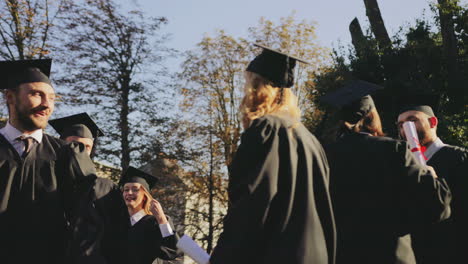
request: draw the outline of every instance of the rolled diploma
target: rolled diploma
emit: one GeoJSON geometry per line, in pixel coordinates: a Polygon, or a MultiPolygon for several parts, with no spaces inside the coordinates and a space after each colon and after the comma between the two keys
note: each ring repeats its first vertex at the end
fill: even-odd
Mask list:
{"type": "Polygon", "coordinates": [[[410,121],[408,121],[403,123],[403,127],[404,131],[407,141],[410,146],[412,153],[414,154],[416,158],[421,164],[426,165],[426,159],[424,155],[421,150],[421,145],[420,145],[416,129],[414,122],[410,121]]]}
{"type": "Polygon", "coordinates": [[[199,246],[193,239],[186,235],[183,235],[179,240],[176,246],[181,250],[187,255],[198,263],[201,264],[205,264],[209,263],[210,255],[199,246]]]}

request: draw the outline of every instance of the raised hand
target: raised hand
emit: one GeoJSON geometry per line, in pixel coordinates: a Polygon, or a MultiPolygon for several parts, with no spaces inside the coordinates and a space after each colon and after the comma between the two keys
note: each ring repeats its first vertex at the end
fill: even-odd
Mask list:
{"type": "Polygon", "coordinates": [[[155,217],[159,225],[160,224],[167,224],[168,222],[167,218],[166,218],[165,214],[161,205],[157,200],[153,199],[150,203],[150,210],[155,217]]]}

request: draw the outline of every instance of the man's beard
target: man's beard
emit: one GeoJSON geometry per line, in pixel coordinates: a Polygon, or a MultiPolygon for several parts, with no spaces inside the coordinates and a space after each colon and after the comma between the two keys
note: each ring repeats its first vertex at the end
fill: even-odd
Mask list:
{"type": "Polygon", "coordinates": [[[420,145],[425,146],[429,143],[430,140],[427,132],[421,129],[422,130],[417,130],[418,137],[420,145]]]}
{"type": "Polygon", "coordinates": [[[18,104],[19,102],[18,101],[15,105],[16,115],[17,113],[17,118],[19,122],[23,128],[24,129],[28,131],[33,131],[39,129],[43,129],[45,128],[47,124],[47,120],[44,122],[42,122],[33,118],[32,115],[34,112],[40,110],[37,108],[45,108],[43,107],[39,107],[32,109],[21,109],[20,105],[18,104]]]}

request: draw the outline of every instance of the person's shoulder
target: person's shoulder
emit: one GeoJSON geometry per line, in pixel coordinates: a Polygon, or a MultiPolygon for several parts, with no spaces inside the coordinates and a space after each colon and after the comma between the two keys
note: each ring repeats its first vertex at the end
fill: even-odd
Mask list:
{"type": "Polygon", "coordinates": [[[394,145],[407,145],[407,142],[399,139],[396,139],[385,136],[368,136],[366,137],[365,137],[367,141],[375,142],[379,144],[394,145]]]}
{"type": "Polygon", "coordinates": [[[154,215],[148,215],[150,214],[146,215],[138,222],[140,222],[145,225],[155,226],[159,226],[159,225],[154,215]]]}
{"type": "Polygon", "coordinates": [[[56,150],[61,148],[66,145],[67,145],[67,142],[61,139],[54,136],[48,135],[50,134],[43,133],[43,137],[42,140],[43,144],[47,144],[51,146],[56,150]]]}
{"type": "Polygon", "coordinates": [[[119,192],[117,185],[111,180],[106,178],[97,177],[95,180],[94,190],[95,192],[96,198],[99,199],[105,196],[110,193],[115,192],[118,194],[119,192]]]}
{"type": "Polygon", "coordinates": [[[245,134],[248,135],[255,135],[260,136],[263,138],[267,138],[275,134],[277,130],[281,127],[281,120],[278,118],[274,116],[270,115],[267,115],[263,116],[253,120],[249,127],[246,129],[245,134]]]}
{"type": "Polygon", "coordinates": [[[466,162],[468,159],[468,149],[462,147],[451,145],[445,145],[442,149],[438,150],[442,153],[444,153],[444,155],[449,155],[455,157],[453,158],[458,158],[466,162]]]}
{"type": "Polygon", "coordinates": [[[64,149],[71,150],[77,152],[82,152],[86,150],[84,144],[80,142],[72,141],[74,142],[69,142],[51,135],[44,133],[43,136],[43,141],[44,143],[52,145],[55,149],[64,149]]]}
{"type": "Polygon", "coordinates": [[[266,126],[273,127],[277,127],[282,125],[283,121],[280,117],[274,115],[268,114],[253,120],[251,126],[256,127],[268,127],[266,126]]]}
{"type": "Polygon", "coordinates": [[[369,134],[365,133],[348,133],[350,134],[346,134],[339,139],[335,144],[342,144],[342,142],[351,141],[365,141],[370,143],[386,145],[393,145],[406,144],[404,141],[395,139],[389,137],[383,136],[373,136],[369,134]]]}
{"type": "Polygon", "coordinates": [[[290,128],[296,127],[302,124],[299,122],[295,123],[289,118],[284,116],[273,114],[267,114],[252,121],[252,122],[248,129],[245,131],[247,135],[255,135],[255,137],[261,137],[264,141],[269,138],[278,136],[282,134],[281,131],[285,131],[290,128]]]}
{"type": "Polygon", "coordinates": [[[448,145],[448,144],[444,146],[443,149],[448,149],[446,150],[454,153],[464,154],[468,153],[468,149],[465,149],[467,148],[452,145],[448,145]]]}
{"type": "Polygon", "coordinates": [[[252,124],[253,126],[262,127],[270,127],[274,129],[287,128],[296,127],[301,124],[300,120],[297,119],[289,116],[289,115],[279,113],[277,114],[268,114],[258,118],[254,120],[252,124]]]}
{"type": "Polygon", "coordinates": [[[384,136],[363,136],[362,139],[363,144],[372,149],[386,151],[387,153],[390,152],[404,152],[409,148],[407,142],[403,140],[396,139],[384,136]]]}

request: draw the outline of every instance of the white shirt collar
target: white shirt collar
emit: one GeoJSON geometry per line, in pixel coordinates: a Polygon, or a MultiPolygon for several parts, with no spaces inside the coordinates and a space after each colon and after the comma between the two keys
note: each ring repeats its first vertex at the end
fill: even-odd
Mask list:
{"type": "Polygon", "coordinates": [[[24,134],[20,131],[11,125],[9,121],[8,121],[4,128],[1,129],[0,133],[2,133],[9,142],[12,143],[19,137],[23,135],[26,137],[31,137],[35,139],[38,143],[41,143],[43,137],[43,133],[42,129],[38,129],[33,132],[34,133],[28,134],[24,134]]]}
{"type": "Polygon", "coordinates": [[[143,218],[146,214],[144,210],[143,209],[141,210],[140,211],[136,213],[131,216],[130,217],[130,222],[132,226],[134,225],[143,218]]]}
{"type": "Polygon", "coordinates": [[[447,145],[443,143],[440,138],[437,138],[428,148],[427,146],[426,152],[425,150],[424,154],[428,161],[429,160],[430,160],[433,155],[438,151],[445,146],[447,145]]]}

